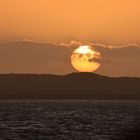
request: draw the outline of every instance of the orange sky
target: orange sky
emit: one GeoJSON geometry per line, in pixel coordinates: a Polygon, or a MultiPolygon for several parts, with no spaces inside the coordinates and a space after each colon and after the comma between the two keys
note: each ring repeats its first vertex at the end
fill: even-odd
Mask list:
{"type": "Polygon", "coordinates": [[[5,41],[21,39],[25,38],[25,37],[30,39],[42,41],[65,41],[69,40],[90,41],[109,43],[123,43],[127,42],[132,43],[139,43],[140,29],[140,0],[0,0],[0,41],[5,41]]]}
{"type": "Polygon", "coordinates": [[[70,59],[73,50],[83,44],[87,44],[88,45],[93,43],[95,48],[101,52],[102,58],[101,67],[96,72],[103,75],[112,76],[133,76],[140,77],[140,46],[139,48],[140,40],[140,0],[0,0],[0,73],[42,73],[65,74],[70,73],[75,71],[71,64],[70,59]],[[118,49],[109,49],[113,46],[120,48],[118,49]],[[57,42],[55,46],[53,42],[57,42]],[[60,41],[62,45],[58,45],[60,41]],[[70,45],[66,43],[71,42],[70,45]]]}

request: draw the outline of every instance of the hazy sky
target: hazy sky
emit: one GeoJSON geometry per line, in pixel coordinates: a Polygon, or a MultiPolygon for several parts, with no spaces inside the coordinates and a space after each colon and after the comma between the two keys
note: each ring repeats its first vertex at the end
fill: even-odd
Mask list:
{"type": "Polygon", "coordinates": [[[65,41],[69,40],[87,41],[112,43],[139,43],[140,29],[140,0],[0,0],[0,40],[2,41],[22,39],[26,37],[30,39],[42,41],[65,41]]]}
{"type": "Polygon", "coordinates": [[[65,74],[75,71],[71,64],[70,59],[72,52],[75,48],[80,46],[79,42],[88,44],[93,43],[100,43],[93,46],[100,51],[102,55],[102,65],[96,72],[100,74],[111,76],[133,76],[140,77],[140,46],[139,48],[140,40],[140,0],[1,0],[0,3],[0,73],[46,73],[65,74]],[[47,42],[57,42],[56,45],[47,42]],[[69,42],[75,40],[69,44],[63,44],[69,42]],[[119,50],[113,47],[118,46],[119,50]],[[57,44],[61,41],[61,45],[57,44]],[[24,40],[25,41],[18,41],[16,40],[24,40]]]}

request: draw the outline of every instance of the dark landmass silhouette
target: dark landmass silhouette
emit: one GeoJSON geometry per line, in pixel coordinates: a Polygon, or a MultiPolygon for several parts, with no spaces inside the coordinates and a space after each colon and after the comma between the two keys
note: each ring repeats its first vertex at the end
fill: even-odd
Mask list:
{"type": "Polygon", "coordinates": [[[35,74],[1,74],[0,77],[0,99],[128,99],[139,100],[140,98],[140,78],[132,77],[120,77],[116,78],[103,76],[93,73],[70,73],[72,74],[64,75],[53,75],[45,74],[41,75],[35,74]]]}

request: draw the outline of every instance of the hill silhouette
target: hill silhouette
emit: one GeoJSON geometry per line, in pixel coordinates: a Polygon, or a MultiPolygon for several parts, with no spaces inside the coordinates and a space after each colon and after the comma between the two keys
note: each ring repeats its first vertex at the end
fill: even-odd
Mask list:
{"type": "Polygon", "coordinates": [[[0,77],[0,99],[140,99],[140,78],[130,77],[122,77],[116,78],[103,76],[93,73],[70,73],[72,74],[64,75],[53,75],[45,74],[41,75],[35,74],[1,74],[0,77]]]}

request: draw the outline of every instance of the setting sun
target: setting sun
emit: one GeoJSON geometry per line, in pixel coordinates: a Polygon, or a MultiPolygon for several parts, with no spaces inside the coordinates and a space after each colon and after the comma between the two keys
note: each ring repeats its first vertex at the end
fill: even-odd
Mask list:
{"type": "Polygon", "coordinates": [[[101,63],[100,65],[101,56],[100,52],[97,51],[93,48],[91,46],[85,45],[86,46],[81,46],[74,51],[71,57],[71,62],[74,68],[79,71],[82,72],[92,72],[96,70],[100,67],[101,63]]]}

